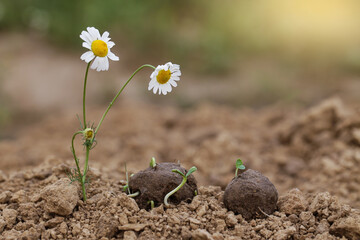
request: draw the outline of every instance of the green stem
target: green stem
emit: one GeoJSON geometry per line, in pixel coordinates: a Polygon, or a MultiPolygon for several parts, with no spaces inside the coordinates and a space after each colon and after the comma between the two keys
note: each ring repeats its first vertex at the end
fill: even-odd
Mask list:
{"type": "Polygon", "coordinates": [[[125,166],[126,178],[126,183],[128,187],[127,189],[129,194],[131,194],[129,184],[129,183],[128,175],[127,166],[125,162],[125,166]]]}
{"type": "MultiPolygon", "coordinates": [[[[75,138],[77,135],[82,133],[82,131],[79,131],[75,133],[72,138],[72,152],[76,163],[77,169],[80,178],[81,188],[82,186],[83,198],[84,202],[85,202],[87,198],[86,195],[85,183],[86,177],[86,172],[88,172],[84,170],[84,174],[81,173],[81,170],[79,164],[78,158],[77,158],[74,146],[74,142],[75,138]]],[[[87,156],[85,165],[85,169],[87,169],[87,165],[89,154],[88,150],[87,149],[87,156]]],[[[89,149],[89,147],[86,148],[89,149]]]]}
{"type": "Polygon", "coordinates": [[[167,201],[169,197],[179,190],[186,182],[187,181],[187,177],[183,176],[183,179],[179,186],[177,187],[166,195],[164,199],[164,203],[167,208],[169,206],[168,201],[167,201]]]}
{"type": "Polygon", "coordinates": [[[87,145],[86,146],[86,156],[85,161],[84,172],[82,176],[81,182],[82,184],[83,198],[84,202],[87,200],[86,191],[85,187],[86,175],[88,171],[88,166],[89,154],[91,146],[87,145]]]}
{"type": "Polygon", "coordinates": [[[119,91],[113,99],[104,113],[95,131],[95,136],[98,131],[105,117],[112,106],[116,100],[122,92],[123,90],[136,74],[142,69],[146,67],[149,67],[155,69],[155,67],[151,65],[147,64],[146,64],[144,65],[143,65],[136,70],[127,81],[119,91]]]}
{"type": "Polygon", "coordinates": [[[86,117],[85,104],[86,92],[86,88],[87,82],[88,72],[90,65],[92,61],[90,61],[87,66],[85,76],[84,82],[83,95],[83,118],[84,124],[84,128],[85,130],[87,126],[86,121],[86,117]]]}
{"type": "Polygon", "coordinates": [[[236,178],[238,175],[238,168],[236,168],[235,175],[236,178]]]}
{"type": "Polygon", "coordinates": [[[138,191],[132,194],[129,194],[126,196],[131,197],[135,197],[139,195],[141,193],[138,191]]]}
{"type": "Polygon", "coordinates": [[[75,160],[78,172],[80,175],[81,177],[81,172],[78,159],[75,152],[74,143],[75,138],[77,135],[82,133],[82,131],[79,131],[75,133],[74,134],[72,138],[72,152],[74,157],[74,161],[75,160]]]}
{"type": "Polygon", "coordinates": [[[149,204],[150,202],[151,210],[154,209],[155,206],[154,201],[150,200],[152,201],[148,201],[149,204]]]}

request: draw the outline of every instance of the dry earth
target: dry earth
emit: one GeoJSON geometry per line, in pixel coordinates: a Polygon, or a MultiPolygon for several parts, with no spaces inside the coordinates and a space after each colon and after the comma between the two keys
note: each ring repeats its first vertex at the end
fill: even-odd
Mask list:
{"type": "MultiPolygon", "coordinates": [[[[152,105],[122,102],[114,108],[97,136],[98,144],[90,155],[91,182],[88,188],[89,200],[84,204],[79,198],[80,192],[76,183],[70,185],[65,173],[68,168],[74,166],[70,151],[70,137],[78,125],[73,113],[60,112],[27,127],[18,128],[12,136],[0,142],[0,239],[123,239],[329,239],[360,239],[360,150],[360,117],[358,109],[344,105],[339,99],[334,98],[325,101],[309,109],[295,109],[272,107],[260,110],[238,109],[221,106],[203,105],[187,110],[152,105]],[[162,205],[150,211],[140,210],[134,200],[121,193],[124,182],[124,162],[131,173],[147,168],[152,155],[160,162],[179,162],[187,169],[194,165],[199,169],[194,174],[200,186],[199,193],[190,204],[185,203],[165,209],[162,205]],[[224,188],[234,175],[235,160],[241,157],[246,167],[260,171],[272,181],[279,191],[278,211],[264,219],[246,221],[242,217],[226,210],[222,201],[224,188]]],[[[97,120],[103,109],[89,109],[91,119],[97,120]]],[[[81,152],[80,140],[76,149],[81,152]]]]}

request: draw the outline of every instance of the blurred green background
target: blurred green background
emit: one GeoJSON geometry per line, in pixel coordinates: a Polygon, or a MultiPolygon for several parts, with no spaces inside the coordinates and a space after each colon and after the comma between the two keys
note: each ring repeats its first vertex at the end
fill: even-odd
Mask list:
{"type": "MultiPolygon", "coordinates": [[[[84,67],[78,58],[84,50],[81,46],[80,32],[88,26],[94,26],[102,32],[107,30],[115,43],[115,53],[120,56],[121,72],[114,70],[115,63],[111,63],[109,73],[94,76],[110,80],[94,86],[94,104],[108,102],[118,85],[114,83],[118,78],[125,79],[137,66],[147,63],[157,65],[170,61],[181,64],[183,75],[179,88],[174,90],[170,103],[186,107],[205,101],[241,106],[261,107],[280,102],[285,104],[308,105],[327,97],[337,95],[351,102],[359,101],[360,47],[360,2],[356,0],[300,0],[286,1],[282,0],[234,1],[199,0],[195,1],[137,0],[130,1],[120,0],[94,1],[90,0],[0,0],[0,102],[0,123],[8,121],[11,112],[38,111],[61,108],[59,101],[51,91],[52,85],[46,85],[49,79],[54,79],[53,84],[61,88],[59,81],[50,76],[58,75],[57,67],[70,70],[69,59],[74,59],[78,67],[68,75],[62,75],[62,79],[74,77],[79,83],[73,86],[80,94],[84,67]],[[56,57],[56,65],[51,65],[52,57],[56,57]],[[46,65],[36,71],[36,64],[46,65]],[[39,74],[32,78],[31,69],[39,74]],[[16,81],[28,83],[15,85],[16,81]],[[24,101],[19,95],[31,100],[24,101]],[[25,72],[23,77],[17,71],[25,72]],[[25,107],[20,106],[26,101],[25,107]],[[29,64],[28,70],[23,70],[29,64]],[[30,82],[32,87],[26,86],[30,82]]],[[[159,98],[147,93],[143,83],[134,86],[135,90],[129,90],[129,96],[140,99],[149,99],[156,103],[163,103],[165,98],[159,98]]],[[[75,104],[63,101],[65,108],[75,104]]],[[[148,79],[148,72],[141,77],[148,79]]]]}

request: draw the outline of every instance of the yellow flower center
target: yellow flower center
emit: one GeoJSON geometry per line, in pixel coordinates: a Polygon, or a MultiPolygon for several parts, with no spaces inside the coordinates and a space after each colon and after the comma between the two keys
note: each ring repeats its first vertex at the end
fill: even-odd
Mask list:
{"type": "Polygon", "coordinates": [[[156,78],[158,83],[161,84],[166,84],[169,80],[171,76],[171,74],[170,70],[164,71],[166,70],[160,70],[156,78]]]}
{"type": "Polygon", "coordinates": [[[90,140],[94,137],[94,133],[93,129],[89,128],[87,128],[86,130],[85,128],[83,135],[84,133],[84,137],[86,140],[90,140]]]}
{"type": "Polygon", "coordinates": [[[92,51],[96,56],[103,57],[107,56],[108,51],[108,47],[106,43],[104,41],[100,40],[96,40],[92,42],[91,47],[92,51]]]}

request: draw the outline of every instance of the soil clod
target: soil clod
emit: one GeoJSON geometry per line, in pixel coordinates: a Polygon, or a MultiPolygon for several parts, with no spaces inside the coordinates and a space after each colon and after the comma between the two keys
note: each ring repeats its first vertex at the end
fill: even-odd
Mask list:
{"type": "Polygon", "coordinates": [[[65,178],[59,180],[53,184],[46,187],[41,191],[41,196],[45,201],[45,205],[44,207],[47,212],[51,213],[55,213],[62,216],[66,216],[72,213],[73,210],[79,200],[78,189],[75,183],[71,184],[69,179],[65,178]]]}
{"type": "Polygon", "coordinates": [[[278,193],[274,185],[270,182],[268,178],[262,175],[261,173],[251,169],[249,169],[237,177],[232,180],[226,188],[224,196],[224,203],[227,208],[232,211],[236,214],[240,214],[246,219],[263,218],[267,215],[271,214],[276,210],[276,206],[278,198],[278,193]]]}
{"type": "MultiPolygon", "coordinates": [[[[177,169],[186,175],[187,170],[178,164],[172,163],[159,163],[153,168],[150,167],[144,170],[137,173],[130,178],[129,183],[130,190],[134,193],[139,191],[140,195],[134,198],[140,208],[146,209],[150,209],[150,201],[154,201],[155,206],[158,206],[163,203],[164,198],[167,194],[178,186],[181,182],[182,178],[179,174],[172,172],[172,169],[177,169]]],[[[171,204],[178,204],[182,201],[190,201],[195,195],[195,190],[197,190],[197,184],[194,176],[190,175],[187,180],[184,186],[169,198],[171,204]]]]}

